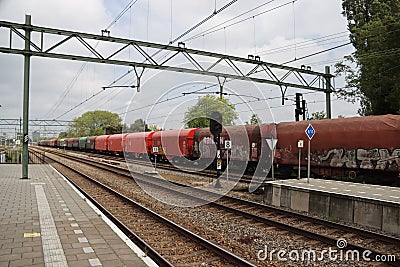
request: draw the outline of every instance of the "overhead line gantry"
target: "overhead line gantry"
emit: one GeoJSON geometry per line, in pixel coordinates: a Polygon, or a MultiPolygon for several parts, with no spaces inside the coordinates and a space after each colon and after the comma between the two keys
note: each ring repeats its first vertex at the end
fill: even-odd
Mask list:
{"type": "Polygon", "coordinates": [[[335,90],[331,85],[332,76],[329,72],[329,67],[325,68],[325,73],[316,72],[309,69],[291,67],[262,61],[259,56],[250,55],[246,58],[186,48],[185,43],[178,43],[178,46],[174,46],[128,39],[109,36],[92,34],[31,25],[31,15],[26,15],[24,24],[15,23],[7,21],[0,21],[0,30],[4,28],[9,30],[7,46],[2,42],[0,49],[1,53],[19,54],[24,56],[25,61],[24,68],[24,96],[23,133],[24,137],[22,161],[22,178],[28,178],[28,123],[30,59],[33,56],[117,65],[133,67],[137,78],[136,88],[140,89],[140,80],[144,69],[164,70],[177,72],[211,76],[224,79],[248,81],[279,86],[283,100],[287,87],[318,91],[326,94],[326,112],[329,119],[331,115],[330,94],[335,90]],[[72,51],[62,53],[56,51],[63,46],[76,46],[76,42],[90,54],[85,55],[72,51]],[[170,54],[166,59],[157,59],[148,52],[149,49],[164,51],[170,54]],[[122,54],[131,47],[138,52],[135,60],[128,60],[122,54]],[[91,45],[90,40],[100,41],[99,47],[108,47],[104,51],[91,45]],[[14,40],[14,36],[25,42],[24,46],[19,48],[14,40]],[[173,60],[180,60],[180,63],[188,63],[183,67],[177,67],[173,60]],[[107,44],[117,45],[117,48],[110,48],[107,44]]]}

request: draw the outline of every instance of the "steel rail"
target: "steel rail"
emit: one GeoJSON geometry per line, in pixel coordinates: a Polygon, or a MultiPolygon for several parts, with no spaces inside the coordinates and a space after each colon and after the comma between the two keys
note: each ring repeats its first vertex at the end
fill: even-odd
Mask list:
{"type": "MultiPolygon", "coordinates": [[[[222,259],[232,263],[236,266],[247,266],[255,267],[255,265],[222,248],[203,238],[191,232],[185,228],[160,215],[145,207],[139,203],[118,192],[106,185],[77,170],[76,170],[62,162],[51,159],[52,160],[87,179],[110,192],[116,195],[125,201],[147,213],[169,227],[173,229],[177,232],[185,236],[194,242],[195,242],[206,248],[210,251],[220,256],[222,259]]],[[[129,231],[129,236],[133,235],[144,248],[141,250],[152,249],[145,241],[141,240],[137,235],[132,232],[121,222],[120,222],[115,218],[119,222],[118,224],[125,228],[129,231]],[[141,242],[144,242],[143,246],[141,242]]],[[[172,266],[169,262],[160,255],[154,250],[150,256],[153,259],[151,255],[155,255],[157,261],[161,261],[165,261],[165,265],[161,262],[161,266],[172,266]],[[158,258],[161,256],[162,259],[158,258]]],[[[96,202],[102,210],[106,211],[106,209],[99,204],[85,192],[84,195],[96,202]]],[[[84,192],[84,190],[80,188],[74,182],[74,184],[80,191],[84,192]]],[[[60,171],[62,174],[62,170],[57,170],[60,171]]],[[[109,215],[110,213],[107,211],[109,215]]]]}
{"type": "MultiPolygon", "coordinates": [[[[225,200],[233,202],[236,204],[246,205],[250,208],[257,208],[263,211],[267,211],[281,214],[282,215],[290,217],[295,216],[306,221],[323,225],[332,228],[348,232],[352,234],[357,234],[369,238],[392,244],[400,248],[400,239],[391,236],[380,234],[362,229],[333,222],[309,216],[295,212],[283,210],[278,208],[227,196],[222,196],[218,194],[196,188],[192,188],[179,183],[169,182],[181,186],[185,186],[186,188],[191,190],[191,192],[187,193],[169,188],[167,182],[145,174],[136,173],[134,174],[145,178],[140,182],[157,187],[200,202],[205,202],[204,198],[197,197],[193,195],[193,192],[201,193],[200,195],[208,194],[212,197],[222,197],[221,200],[225,200]]],[[[220,209],[224,209],[230,212],[255,221],[300,235],[311,239],[320,241],[326,244],[332,245],[336,245],[337,239],[322,235],[296,227],[292,226],[263,217],[262,217],[215,202],[208,204],[220,209]]],[[[84,163],[115,173],[118,169],[118,175],[122,175],[131,179],[132,176],[127,174],[128,171],[112,165],[98,166],[102,163],[94,163],[93,165],[82,159],[84,163]]],[[[360,252],[367,249],[356,244],[348,243],[346,250],[356,250],[360,252]]],[[[371,252],[370,256],[374,257],[383,253],[381,252],[369,249],[371,252]]],[[[400,259],[396,258],[397,262],[386,262],[391,265],[397,266],[400,259]]]]}

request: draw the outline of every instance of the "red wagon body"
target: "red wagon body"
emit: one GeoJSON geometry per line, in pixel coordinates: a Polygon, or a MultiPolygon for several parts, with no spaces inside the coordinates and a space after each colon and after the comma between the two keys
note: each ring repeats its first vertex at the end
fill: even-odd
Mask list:
{"type": "Polygon", "coordinates": [[[152,153],[152,137],[155,132],[138,132],[136,133],[129,133],[126,137],[124,144],[125,153],[128,153],[128,155],[139,158],[141,158],[147,155],[152,153]]]}
{"type": "Polygon", "coordinates": [[[171,160],[175,158],[183,158],[181,157],[189,158],[193,158],[194,144],[194,134],[198,128],[192,128],[190,129],[172,130],[155,132],[152,136],[152,147],[158,147],[158,152],[156,153],[166,159],[171,160]]]}
{"type": "Polygon", "coordinates": [[[123,143],[125,143],[125,141],[127,134],[112,134],[114,135],[110,135],[108,139],[108,151],[113,154],[122,154],[123,152],[123,143]]]}
{"type": "Polygon", "coordinates": [[[108,151],[108,142],[110,135],[100,135],[102,136],[97,136],[95,140],[95,150],[100,152],[104,152],[108,151]]]}

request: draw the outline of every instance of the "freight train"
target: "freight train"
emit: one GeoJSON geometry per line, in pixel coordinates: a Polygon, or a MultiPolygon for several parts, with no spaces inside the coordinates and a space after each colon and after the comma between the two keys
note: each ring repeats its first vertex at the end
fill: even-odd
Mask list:
{"type": "MultiPolygon", "coordinates": [[[[307,172],[308,138],[305,132],[308,124],[312,124],[315,134],[310,142],[310,158],[311,174],[315,177],[336,178],[363,181],[376,184],[399,184],[400,162],[400,115],[373,116],[295,122],[269,123],[259,125],[229,126],[223,127],[220,140],[222,149],[221,158],[225,160],[227,156],[236,166],[245,164],[248,169],[254,169],[267,161],[271,161],[271,151],[266,139],[278,139],[273,161],[276,174],[283,178],[289,178],[297,175],[299,167],[303,177],[307,172]],[[224,140],[231,140],[231,150],[224,150],[224,140]],[[304,148],[298,148],[299,140],[303,140],[304,148]]],[[[207,164],[214,161],[216,148],[212,134],[208,128],[192,128],[187,129],[94,136],[88,137],[46,140],[40,141],[38,145],[102,153],[125,155],[129,158],[145,158],[169,161],[189,161],[207,164]]]]}

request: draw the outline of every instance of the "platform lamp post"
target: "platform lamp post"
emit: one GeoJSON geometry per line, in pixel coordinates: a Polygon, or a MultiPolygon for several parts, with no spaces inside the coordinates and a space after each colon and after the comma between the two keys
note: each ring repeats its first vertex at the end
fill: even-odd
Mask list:
{"type": "Polygon", "coordinates": [[[25,15],[25,25],[27,26],[25,29],[25,43],[24,66],[24,83],[23,106],[23,134],[22,165],[22,179],[28,179],[28,159],[29,161],[28,152],[28,147],[29,139],[28,132],[29,110],[29,93],[30,71],[30,59],[31,55],[29,54],[30,48],[30,43],[31,31],[29,27],[31,24],[31,15],[25,15]]]}

